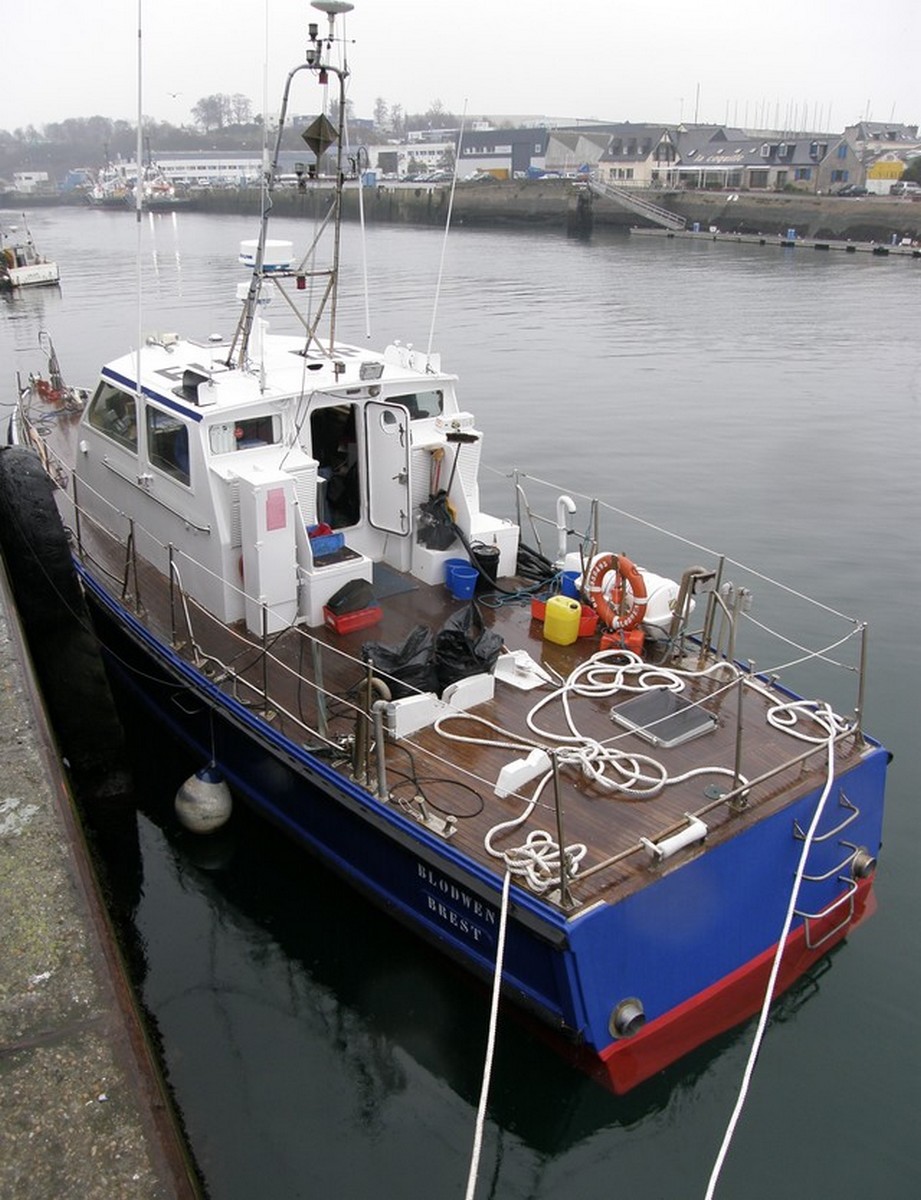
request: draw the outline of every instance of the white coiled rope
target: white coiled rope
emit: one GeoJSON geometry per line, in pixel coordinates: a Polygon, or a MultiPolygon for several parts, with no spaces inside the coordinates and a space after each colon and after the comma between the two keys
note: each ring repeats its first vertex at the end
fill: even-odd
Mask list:
{"type": "MultiPolygon", "coordinates": [[[[639,694],[654,689],[683,690],[687,680],[730,670],[734,681],[740,672],[724,662],[697,673],[651,666],[629,650],[615,649],[599,652],[575,668],[568,678],[537,702],[527,715],[526,723],[534,738],[522,738],[478,715],[467,712],[449,713],[435,722],[435,729],[447,739],[469,744],[510,750],[525,754],[537,748],[554,747],[559,767],[576,769],[601,791],[643,801],[655,798],[664,788],[698,776],[723,775],[744,786],[747,781],[729,768],[714,766],[699,767],[677,776],[670,776],[661,761],[649,755],[627,751],[583,734],[577,728],[570,701],[572,696],[596,700],[626,692],[639,694]],[[537,719],[541,711],[557,700],[561,703],[568,733],[556,733],[542,728],[537,719]],[[494,736],[476,736],[454,732],[448,726],[457,720],[477,724],[494,736]]],[[[540,895],[561,884],[561,849],[551,834],[542,828],[530,832],[522,845],[499,851],[494,844],[497,838],[527,822],[544,791],[553,778],[552,768],[540,777],[521,815],[493,826],[483,841],[488,854],[503,861],[508,872],[525,881],[531,889],[540,895]]],[[[588,850],[583,843],[565,846],[566,878],[574,878],[588,850]]]]}

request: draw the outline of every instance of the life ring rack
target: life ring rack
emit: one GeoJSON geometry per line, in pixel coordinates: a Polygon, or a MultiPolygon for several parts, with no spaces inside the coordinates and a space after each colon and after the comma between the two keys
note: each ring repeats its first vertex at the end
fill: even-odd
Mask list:
{"type": "Polygon", "coordinates": [[[639,569],[625,555],[603,554],[595,558],[587,574],[585,592],[602,622],[611,630],[627,632],[637,627],[645,616],[647,596],[645,582],[639,569]],[[622,612],[619,603],[621,588],[617,582],[608,596],[603,592],[603,582],[606,576],[613,572],[628,585],[632,601],[628,610],[622,612]]]}

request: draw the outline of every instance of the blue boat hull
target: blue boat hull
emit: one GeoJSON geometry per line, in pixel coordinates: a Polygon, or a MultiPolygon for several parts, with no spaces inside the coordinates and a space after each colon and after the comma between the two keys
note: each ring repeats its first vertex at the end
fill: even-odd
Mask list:
{"type": "MultiPolygon", "coordinates": [[[[659,874],[650,870],[650,884],[615,903],[594,905],[567,918],[522,889],[513,888],[503,973],[504,994],[580,1050],[584,1067],[621,1093],[758,1010],[784,919],[802,846],[795,829],[809,827],[820,793],[818,789],[733,838],[659,874]],[[611,1016],[630,997],[641,1001],[647,1022],[634,1037],[614,1037],[611,1016]]],[[[206,762],[213,756],[235,793],[309,847],[362,891],[479,977],[491,978],[496,959],[501,881],[300,746],[290,742],[160,642],[81,570],[110,666],[156,717],[206,762]]],[[[795,918],[776,990],[780,993],[841,939],[864,914],[872,880],[851,881],[836,870],[845,840],[876,858],[880,844],[887,751],[872,743],[856,765],[835,781],[797,905],[811,917],[795,918]],[[838,795],[842,788],[855,815],[842,818],[838,795]]]]}

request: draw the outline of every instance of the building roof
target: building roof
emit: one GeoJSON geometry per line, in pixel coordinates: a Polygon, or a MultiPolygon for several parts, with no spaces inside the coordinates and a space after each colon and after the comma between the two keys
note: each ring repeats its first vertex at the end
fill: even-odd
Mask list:
{"type": "Polygon", "coordinates": [[[918,142],[918,126],[891,122],[887,123],[881,122],[862,121],[847,127],[846,131],[852,139],[861,142],[881,142],[885,143],[912,142],[918,142]]]}
{"type": "Polygon", "coordinates": [[[824,159],[830,146],[836,144],[839,139],[830,135],[784,135],[776,133],[755,137],[747,135],[743,131],[721,128],[716,130],[695,128],[681,133],[678,139],[679,168],[692,168],[709,171],[732,170],[743,168],[780,168],[817,165],[824,159]]]}

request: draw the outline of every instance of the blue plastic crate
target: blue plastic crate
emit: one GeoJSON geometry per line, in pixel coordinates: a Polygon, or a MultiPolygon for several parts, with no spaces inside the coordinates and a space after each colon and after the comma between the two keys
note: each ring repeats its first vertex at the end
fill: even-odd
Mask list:
{"type": "Polygon", "coordinates": [[[343,548],[345,541],[344,533],[333,533],[310,538],[310,544],[314,558],[327,556],[343,548]]]}

